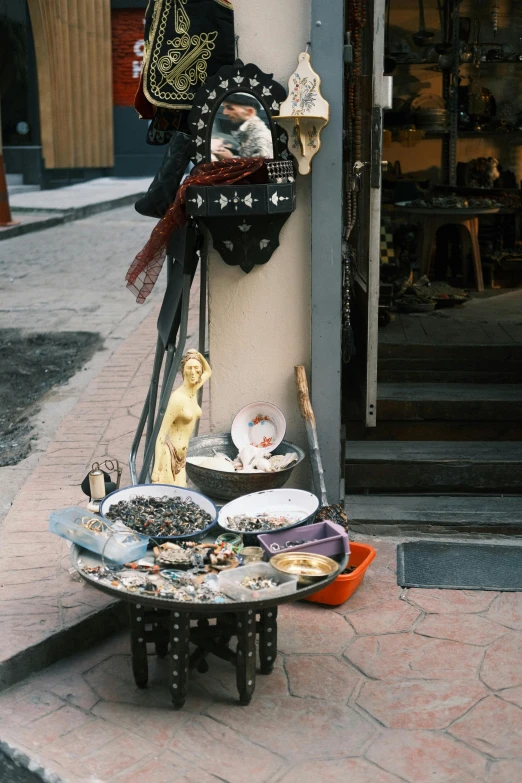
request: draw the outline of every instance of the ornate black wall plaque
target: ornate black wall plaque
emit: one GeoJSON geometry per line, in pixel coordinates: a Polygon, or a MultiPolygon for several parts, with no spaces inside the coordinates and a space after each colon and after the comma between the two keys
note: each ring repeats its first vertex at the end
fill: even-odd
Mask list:
{"type": "MultiPolygon", "coordinates": [[[[287,148],[287,135],[271,118],[279,112],[280,104],[286,97],[286,89],[252,63],[245,65],[238,59],[233,66],[225,66],[198,91],[189,118],[189,125],[193,138],[192,162],[196,164],[239,157],[264,157],[268,160],[292,160],[287,148]]],[[[283,177],[281,182],[219,186],[192,186],[187,189],[185,202],[187,213],[199,219],[210,231],[216,248],[227,264],[240,266],[246,272],[250,272],[254,265],[266,263],[279,244],[279,233],[291,212],[295,210],[295,183],[292,177],[283,177]]]]}

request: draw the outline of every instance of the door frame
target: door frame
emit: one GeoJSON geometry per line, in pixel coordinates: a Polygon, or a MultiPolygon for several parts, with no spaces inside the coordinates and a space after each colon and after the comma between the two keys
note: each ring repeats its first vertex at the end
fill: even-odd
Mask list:
{"type": "Polygon", "coordinates": [[[341,424],[342,246],[344,216],[343,181],[344,51],[344,0],[311,0],[311,54],[313,67],[321,77],[321,92],[330,105],[330,121],[321,134],[321,148],[312,165],[312,180],[311,317],[312,401],[317,425],[329,504],[344,500],[344,479],[341,424]]]}

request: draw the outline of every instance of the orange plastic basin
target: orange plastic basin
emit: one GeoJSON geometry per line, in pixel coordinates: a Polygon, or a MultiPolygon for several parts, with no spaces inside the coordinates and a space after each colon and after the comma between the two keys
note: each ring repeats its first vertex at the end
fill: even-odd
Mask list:
{"type": "Polygon", "coordinates": [[[349,574],[341,574],[335,579],[333,583],[305,599],[308,601],[337,606],[343,604],[357,589],[363,580],[366,570],[376,555],[376,550],[371,546],[366,544],[350,542],[350,554],[348,566],[355,566],[355,570],[349,574]]]}

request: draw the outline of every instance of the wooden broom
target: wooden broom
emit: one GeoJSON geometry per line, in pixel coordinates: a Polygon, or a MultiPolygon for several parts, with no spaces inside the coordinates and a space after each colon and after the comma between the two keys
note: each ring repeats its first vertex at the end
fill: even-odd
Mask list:
{"type": "Polygon", "coordinates": [[[316,521],[329,520],[341,525],[344,529],[348,530],[349,522],[343,507],[341,504],[328,505],[326,487],[315,418],[310,399],[307,378],[304,366],[295,366],[295,373],[299,407],[305,423],[310,452],[313,481],[316,493],[319,497],[321,504],[315,518],[316,521]]]}

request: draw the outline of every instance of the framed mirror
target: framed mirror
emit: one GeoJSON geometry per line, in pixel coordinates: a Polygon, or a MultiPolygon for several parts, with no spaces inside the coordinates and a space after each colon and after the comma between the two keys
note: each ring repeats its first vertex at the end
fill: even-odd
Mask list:
{"type": "Polygon", "coordinates": [[[264,73],[253,63],[245,65],[238,59],[233,66],[225,66],[214,76],[208,79],[205,84],[198,92],[188,122],[194,141],[191,161],[196,164],[236,157],[264,157],[268,159],[289,159],[286,132],[271,119],[278,114],[280,105],[287,95],[284,87],[272,79],[272,75],[264,73]]]}
{"type": "Polygon", "coordinates": [[[257,97],[250,92],[230,92],[217,107],[210,128],[210,148],[207,152],[207,160],[214,161],[225,160],[235,157],[245,158],[254,157],[274,158],[273,125],[265,108],[257,97]]]}
{"type": "Polygon", "coordinates": [[[254,64],[244,64],[238,59],[233,66],[226,66],[207,80],[197,93],[188,121],[193,139],[191,159],[194,165],[214,163],[234,158],[264,158],[269,161],[262,175],[254,182],[238,182],[232,185],[190,185],[186,190],[185,201],[187,214],[202,223],[211,233],[214,247],[228,265],[239,265],[246,274],[257,265],[266,263],[279,245],[279,233],[289,216],[295,209],[295,188],[293,159],[288,150],[287,133],[272,119],[280,112],[280,105],[286,98],[286,89],[254,64]]]}

